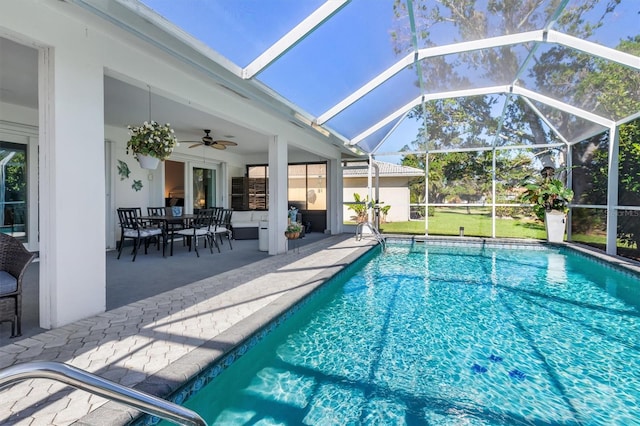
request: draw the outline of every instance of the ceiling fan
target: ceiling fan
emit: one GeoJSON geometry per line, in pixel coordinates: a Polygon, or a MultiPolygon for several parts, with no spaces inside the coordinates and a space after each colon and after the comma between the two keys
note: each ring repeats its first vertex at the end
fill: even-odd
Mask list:
{"type": "Polygon", "coordinates": [[[184,141],[187,142],[197,142],[192,145],[188,148],[193,148],[202,145],[221,150],[225,150],[227,146],[237,146],[237,143],[231,141],[221,140],[214,140],[210,135],[211,130],[207,129],[204,129],[205,134],[200,141],[184,141]]]}

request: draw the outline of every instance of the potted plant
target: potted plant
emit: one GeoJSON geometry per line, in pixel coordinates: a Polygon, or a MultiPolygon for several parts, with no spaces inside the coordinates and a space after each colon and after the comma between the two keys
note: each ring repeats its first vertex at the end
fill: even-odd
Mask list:
{"type": "Polygon", "coordinates": [[[299,238],[299,236],[302,230],[302,226],[300,223],[296,222],[290,222],[287,227],[285,231],[285,235],[287,239],[295,239],[299,238]]]}
{"type": "Polygon", "coordinates": [[[141,126],[128,126],[131,137],[127,143],[127,155],[130,152],[135,155],[142,168],[151,169],[155,169],[160,161],[166,160],[171,154],[177,145],[177,141],[174,135],[174,132],[169,123],[162,125],[153,120],[148,122],[146,120],[141,126]]]}
{"type": "Polygon", "coordinates": [[[545,226],[547,233],[547,240],[550,242],[563,242],[566,225],[566,214],[569,209],[569,204],[573,198],[574,193],[570,188],[566,187],[562,181],[554,177],[555,169],[551,167],[545,167],[541,172],[541,176],[537,181],[528,183],[525,186],[526,191],[522,194],[521,199],[524,202],[533,204],[533,210],[537,217],[545,222],[545,226]]]}

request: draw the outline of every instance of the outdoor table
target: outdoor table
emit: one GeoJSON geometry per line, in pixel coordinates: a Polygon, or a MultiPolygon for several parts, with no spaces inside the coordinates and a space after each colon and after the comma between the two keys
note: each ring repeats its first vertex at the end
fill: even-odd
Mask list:
{"type": "MultiPolygon", "coordinates": [[[[173,244],[174,230],[169,226],[172,224],[182,224],[185,228],[189,226],[190,222],[198,216],[195,214],[182,214],[181,216],[165,215],[161,215],[141,216],[140,219],[144,221],[149,221],[154,222],[161,223],[162,228],[165,236],[171,235],[171,239],[170,256],[174,255],[173,254],[173,244]]],[[[166,237],[165,240],[166,243],[166,237]]]]}

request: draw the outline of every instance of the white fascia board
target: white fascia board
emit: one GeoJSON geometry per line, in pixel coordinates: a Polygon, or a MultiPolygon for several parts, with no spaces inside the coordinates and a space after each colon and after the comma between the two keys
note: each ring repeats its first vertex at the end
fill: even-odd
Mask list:
{"type": "Polygon", "coordinates": [[[250,79],[260,72],[278,58],[285,53],[337,12],[351,0],[329,0],[322,5],[295,27],[280,39],[273,44],[246,67],[242,71],[243,79],[250,79]]]}
{"type": "Polygon", "coordinates": [[[513,93],[521,96],[535,100],[552,107],[572,114],[584,119],[608,128],[612,126],[615,122],[607,119],[598,115],[573,106],[561,101],[556,100],[547,96],[539,94],[528,89],[523,88],[519,86],[512,86],[513,93]]]}
{"type": "Polygon", "coordinates": [[[381,73],[343,100],[318,117],[318,123],[321,124],[326,122],[374,89],[379,86],[405,68],[416,62],[427,58],[496,47],[501,46],[525,43],[534,41],[541,42],[544,38],[544,32],[540,30],[478,40],[420,49],[417,56],[412,52],[381,73]]]}
{"type": "Polygon", "coordinates": [[[551,30],[548,33],[546,41],[563,45],[567,47],[576,49],[587,53],[596,56],[636,69],[640,70],[640,57],[636,56],[595,43],[584,40],[555,31],[551,30]]]}
{"type": "Polygon", "coordinates": [[[492,86],[483,88],[458,90],[456,91],[442,92],[420,96],[389,115],[363,132],[351,139],[350,144],[354,145],[360,142],[387,124],[396,119],[424,101],[428,101],[440,99],[477,96],[500,93],[508,93],[511,86],[492,86]]]}

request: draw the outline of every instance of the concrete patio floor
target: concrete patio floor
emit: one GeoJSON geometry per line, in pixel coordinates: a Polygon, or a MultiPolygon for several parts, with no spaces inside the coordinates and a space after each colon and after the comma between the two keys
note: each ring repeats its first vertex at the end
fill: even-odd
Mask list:
{"type": "MultiPolygon", "coordinates": [[[[132,262],[127,252],[117,261],[115,252],[107,252],[107,312],[51,331],[37,327],[37,264],[31,265],[25,280],[25,296],[22,338],[8,339],[9,327],[0,328],[0,368],[36,360],[64,362],[119,383],[164,397],[186,379],[209,364],[365,252],[375,243],[370,240],[356,241],[352,234],[331,236],[311,233],[285,254],[274,256],[258,251],[258,240],[233,241],[233,251],[225,244],[220,253],[201,250],[200,257],[178,245],[173,257],[164,258],[154,249],[132,262]]],[[[47,379],[33,379],[21,382],[0,391],[0,424],[25,425],[59,425],[78,424],[105,425],[124,424],[139,412],[47,379]]]]}
{"type": "MultiPolygon", "coordinates": [[[[212,255],[208,248],[199,248],[200,254],[199,258],[179,241],[174,244],[174,256],[169,256],[167,246],[167,256],[163,259],[162,252],[151,246],[146,256],[142,250],[135,261],[131,263],[132,255],[125,249],[118,261],[116,250],[106,251],[106,302],[107,310],[111,310],[183,285],[270,257],[267,253],[258,250],[258,240],[233,240],[231,251],[226,241],[221,247],[219,254],[215,248],[212,255]]],[[[13,343],[25,338],[47,331],[39,326],[39,302],[38,298],[39,264],[37,260],[27,268],[23,282],[23,303],[22,336],[15,338],[9,338],[11,332],[10,323],[0,323],[0,346],[13,343]]],[[[308,233],[306,237],[296,242],[297,248],[320,240],[329,236],[322,233],[308,233]]]]}

